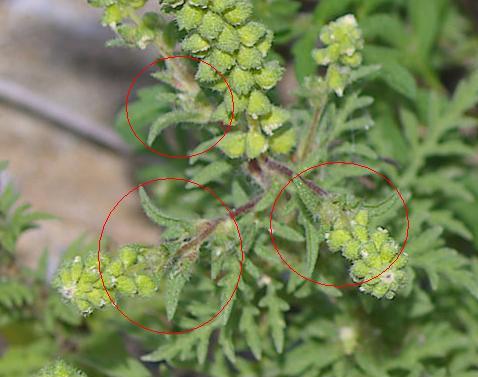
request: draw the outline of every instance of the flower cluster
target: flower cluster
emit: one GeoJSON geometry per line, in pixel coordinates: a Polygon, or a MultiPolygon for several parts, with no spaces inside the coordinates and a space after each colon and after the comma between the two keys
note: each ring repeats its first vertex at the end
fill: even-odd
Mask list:
{"type": "MultiPolygon", "coordinates": [[[[283,70],[278,61],[267,61],[266,57],[271,46],[273,35],[263,24],[250,20],[252,12],[252,3],[248,0],[163,0],[162,3],[167,10],[175,13],[179,29],[186,31],[187,35],[182,42],[183,49],[208,62],[227,77],[234,95],[234,111],[236,119],[244,118],[248,126],[248,131],[231,133],[220,147],[230,158],[236,158],[246,154],[249,159],[255,158],[269,149],[277,153],[288,153],[296,142],[294,132],[289,130],[275,134],[275,131],[282,127],[289,119],[288,111],[272,104],[266,93],[275,86],[282,76],[283,70]]],[[[232,108],[231,96],[226,85],[213,69],[204,64],[200,64],[195,77],[203,84],[223,94],[224,99],[214,112],[211,120],[227,122],[231,116],[232,108]]]]}
{"type": "MultiPolygon", "coordinates": [[[[116,302],[116,295],[149,297],[158,289],[158,278],[167,260],[164,251],[158,248],[149,248],[133,245],[121,247],[116,258],[110,258],[106,256],[101,256],[101,268],[104,284],[116,302]]],[[[65,299],[71,302],[85,315],[91,314],[94,309],[104,307],[109,299],[104,291],[98,270],[98,262],[96,253],[92,252],[86,257],[77,256],[70,262],[61,267],[55,280],[55,285],[65,299]]]]}
{"type": "Polygon", "coordinates": [[[328,66],[326,80],[326,85],[335,92],[338,96],[342,96],[345,88],[348,84],[351,71],[361,65],[362,61],[362,56],[361,51],[364,45],[362,34],[354,15],[346,15],[329,24],[323,28],[319,38],[326,47],[313,50],[313,56],[318,65],[328,66]]]}
{"type": "Polygon", "coordinates": [[[353,280],[357,282],[370,279],[380,274],[380,276],[360,286],[360,290],[379,298],[385,297],[392,300],[398,290],[404,285],[406,276],[404,270],[407,260],[407,254],[403,253],[388,270],[385,269],[396,259],[399,252],[399,248],[395,241],[391,238],[387,230],[380,228],[370,232],[368,225],[368,210],[362,209],[352,214],[345,214],[334,219],[332,229],[326,236],[329,249],[334,252],[341,251],[343,256],[352,263],[350,273],[353,280]]]}
{"type": "Polygon", "coordinates": [[[36,377],[87,377],[84,373],[72,367],[64,362],[60,360],[51,365],[46,367],[42,369],[37,373],[36,377]]]}

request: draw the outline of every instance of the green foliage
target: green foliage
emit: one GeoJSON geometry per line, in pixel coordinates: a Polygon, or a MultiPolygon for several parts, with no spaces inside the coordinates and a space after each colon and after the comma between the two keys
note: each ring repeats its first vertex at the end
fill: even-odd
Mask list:
{"type": "Polygon", "coordinates": [[[46,367],[40,371],[37,375],[39,377],[87,377],[83,372],[76,370],[67,364],[62,361],[59,361],[54,364],[46,367]]]}
{"type": "MultiPolygon", "coordinates": [[[[5,183],[0,181],[0,253],[1,251],[0,259],[5,258],[5,253],[11,256],[14,251],[16,243],[20,234],[30,229],[35,227],[37,221],[51,217],[42,213],[30,211],[30,206],[26,204],[17,205],[17,201],[19,196],[15,191],[13,185],[8,182],[5,183]]],[[[8,165],[5,161],[0,161],[0,176],[8,165]]]]}
{"type": "MultiPolygon", "coordinates": [[[[211,195],[192,184],[177,181],[172,189],[161,182],[139,190],[140,202],[148,219],[159,227],[161,239],[156,245],[133,244],[114,248],[103,245],[100,262],[94,246],[78,240],[67,252],[51,284],[45,277],[47,254],[36,271],[20,268],[15,257],[15,242],[34,220],[23,209],[14,220],[16,194],[8,187],[0,193],[0,244],[3,252],[0,285],[0,336],[6,338],[8,347],[0,362],[0,375],[78,376],[77,367],[91,376],[134,377],[169,375],[313,377],[372,376],[382,377],[475,376],[478,366],[478,277],[477,240],[476,107],[478,103],[477,40],[469,19],[451,0],[324,0],[315,3],[290,0],[163,0],[144,11],[145,1],[106,0],[90,2],[105,10],[103,23],[114,30],[118,38],[109,44],[156,49],[159,56],[191,54],[213,64],[228,79],[234,93],[235,120],[230,133],[213,150],[185,161],[169,161],[142,169],[140,177],[185,176],[220,195],[236,218],[242,242],[238,238],[235,223],[211,195]],[[349,161],[369,166],[390,178],[404,197],[410,216],[409,238],[404,253],[399,256],[407,225],[403,203],[386,181],[359,166],[322,164],[287,182],[299,172],[326,161],[349,161]],[[114,300],[137,322],[158,330],[186,331],[181,335],[154,335],[126,322],[108,303],[98,272],[99,261],[105,284],[114,300]],[[279,106],[285,90],[275,90],[286,66],[299,80],[295,101],[287,107],[279,106]],[[271,229],[282,258],[309,282],[288,269],[275,252],[268,233],[271,229]],[[75,367],[60,362],[37,372],[59,355],[75,367]],[[460,83],[450,82],[450,70],[459,68],[460,83]],[[368,280],[376,278],[345,290],[331,287],[368,280]],[[187,331],[212,318],[210,322],[194,331],[187,331]]],[[[213,144],[222,134],[232,112],[231,97],[221,77],[205,64],[172,59],[158,64],[153,75],[160,83],[141,90],[131,107],[139,135],[152,146],[172,154],[198,153],[213,144]]],[[[122,119],[118,125],[128,140],[127,125],[122,119]]],[[[288,74],[286,92],[293,85],[288,74]]]]}

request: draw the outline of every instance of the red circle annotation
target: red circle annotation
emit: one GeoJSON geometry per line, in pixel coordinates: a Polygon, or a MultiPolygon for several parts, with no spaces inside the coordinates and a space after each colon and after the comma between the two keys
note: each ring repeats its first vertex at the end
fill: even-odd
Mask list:
{"type": "Polygon", "coordinates": [[[148,150],[160,156],[172,159],[185,159],[198,156],[208,152],[215,148],[227,135],[230,132],[235,115],[234,110],[235,108],[233,91],[229,83],[224,75],[220,71],[207,61],[192,56],[182,55],[175,56],[170,56],[159,58],[144,66],[141,70],[133,79],[128,90],[125,101],[125,111],[126,119],[131,130],[134,135],[143,145],[148,150]],[[134,88],[139,78],[152,67],[163,61],[174,59],[182,59],[189,59],[207,65],[217,73],[225,83],[230,94],[232,107],[231,116],[222,136],[211,146],[203,150],[192,154],[178,155],[173,155],[161,152],[147,144],[137,133],[130,118],[130,114],[129,103],[132,91],[134,88]]]}
{"type": "Polygon", "coordinates": [[[237,291],[241,278],[243,270],[243,264],[245,260],[245,254],[243,250],[243,242],[239,227],[233,211],[231,211],[220,197],[210,188],[188,179],[173,177],[165,177],[163,178],[157,178],[142,183],[131,189],[118,200],[108,214],[103,224],[98,241],[97,260],[98,258],[98,269],[103,288],[113,306],[132,324],[147,331],[157,334],[170,335],[178,335],[192,332],[214,321],[225,309],[229,305],[237,291]],[[226,210],[229,216],[234,222],[238,235],[240,248],[242,257],[239,263],[239,273],[237,281],[231,294],[224,305],[209,319],[192,328],[179,331],[162,331],[153,329],[138,322],[128,316],[118,305],[110,294],[106,287],[101,269],[101,263],[100,258],[101,254],[101,243],[105,230],[107,224],[113,213],[121,203],[125,199],[134,192],[147,185],[159,181],[180,181],[192,184],[199,188],[200,188],[212,195],[226,210]]]}
{"type": "Polygon", "coordinates": [[[388,270],[389,270],[402,254],[408,241],[410,224],[407,205],[400,191],[387,176],[365,165],[346,161],[328,161],[310,167],[303,170],[291,178],[279,192],[272,206],[270,214],[270,228],[269,230],[272,244],[275,250],[282,261],[289,269],[303,279],[318,285],[338,288],[339,289],[357,286],[364,284],[379,277],[388,270]],[[273,216],[277,203],[285,190],[293,181],[295,179],[312,170],[329,165],[351,165],[365,169],[377,175],[386,181],[396,193],[401,201],[405,210],[406,223],[407,223],[404,240],[399,253],[386,269],[385,269],[380,273],[368,279],[352,283],[338,284],[324,283],[303,275],[290,265],[280,251],[273,234],[273,216]]]}

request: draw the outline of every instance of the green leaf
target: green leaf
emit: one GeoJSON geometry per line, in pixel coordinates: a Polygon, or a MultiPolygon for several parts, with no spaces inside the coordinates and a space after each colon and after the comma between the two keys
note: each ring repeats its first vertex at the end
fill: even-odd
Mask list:
{"type": "Polygon", "coordinates": [[[303,82],[306,77],[312,75],[316,69],[316,65],[312,57],[311,51],[314,49],[319,32],[319,27],[313,28],[304,34],[301,38],[296,41],[292,47],[292,53],[294,57],[294,61],[295,73],[297,78],[299,82],[303,82]]]}
{"type": "Polygon", "coordinates": [[[445,210],[435,210],[430,212],[430,216],[429,220],[432,224],[441,226],[448,231],[456,234],[470,241],[474,240],[473,239],[473,235],[462,222],[454,218],[452,212],[445,210]]]}
{"type": "Polygon", "coordinates": [[[262,197],[255,207],[255,210],[258,212],[271,208],[280,190],[282,185],[277,180],[273,179],[271,183],[270,188],[266,191],[264,192],[262,197]]]}
{"type": "Polygon", "coordinates": [[[373,39],[381,40],[393,47],[400,48],[406,43],[406,36],[408,35],[406,27],[397,15],[382,13],[369,16],[362,21],[361,20],[360,25],[364,35],[364,38],[368,40],[373,39]],[[383,30],[387,30],[386,34],[383,30]]]}
{"type": "MultiPolygon", "coordinates": [[[[274,221],[273,226],[274,235],[278,236],[284,239],[295,242],[303,242],[304,240],[304,236],[296,230],[293,228],[285,224],[278,221],[274,221]]],[[[264,224],[266,229],[270,228],[269,227],[269,222],[266,223],[268,224],[264,224]]]]}
{"type": "Polygon", "coordinates": [[[184,287],[190,278],[193,263],[186,258],[181,259],[183,260],[178,261],[174,267],[169,272],[167,277],[166,290],[166,306],[167,316],[168,320],[172,320],[176,311],[178,304],[180,295],[184,287]]]}
{"type": "Polygon", "coordinates": [[[236,363],[236,357],[233,339],[232,338],[232,333],[231,328],[230,326],[226,326],[221,329],[219,337],[219,343],[222,348],[223,351],[229,361],[234,364],[236,363]]]}
{"type": "Polygon", "coordinates": [[[314,218],[317,214],[319,210],[320,206],[320,200],[315,192],[313,192],[301,179],[297,178],[293,180],[294,187],[295,186],[300,200],[303,204],[309,213],[309,217],[314,218]]]}
{"type": "Polygon", "coordinates": [[[452,141],[448,141],[440,144],[439,147],[433,148],[428,149],[424,148],[425,153],[429,156],[449,156],[456,155],[464,157],[473,155],[475,153],[475,149],[467,145],[463,142],[458,140],[452,141]]]}
{"type": "Polygon", "coordinates": [[[253,306],[247,305],[242,309],[242,313],[239,324],[239,328],[244,334],[247,344],[251,350],[257,360],[260,360],[262,355],[262,349],[261,340],[259,336],[258,336],[260,332],[255,318],[260,313],[258,309],[253,306]]]}
{"type": "Polygon", "coordinates": [[[371,77],[375,77],[377,73],[381,70],[381,66],[377,64],[375,65],[363,65],[358,68],[353,70],[350,74],[349,80],[349,84],[351,84],[357,81],[369,76],[371,77]]]}
{"type": "Polygon", "coordinates": [[[149,219],[157,225],[169,227],[185,226],[189,223],[187,221],[174,218],[165,214],[157,208],[147,194],[144,188],[140,186],[139,193],[142,207],[149,219]]]}
{"type": "Polygon", "coordinates": [[[417,87],[415,79],[408,69],[398,63],[392,62],[382,62],[382,69],[379,74],[379,75],[390,87],[398,92],[403,95],[413,100],[416,96],[417,87]]]}
{"type": "Polygon", "coordinates": [[[319,246],[321,241],[321,237],[318,230],[316,228],[308,219],[304,217],[303,220],[304,227],[306,240],[306,258],[305,262],[306,270],[306,276],[311,277],[316,265],[319,253],[319,246]]]}
{"type": "Polygon", "coordinates": [[[284,346],[284,332],[286,327],[286,323],[284,317],[284,312],[288,311],[290,307],[288,303],[277,296],[275,289],[270,282],[266,296],[259,301],[259,307],[266,307],[268,310],[268,325],[271,332],[275,348],[278,353],[282,353],[284,346]]]}
{"type": "Polygon", "coordinates": [[[445,119],[444,123],[450,128],[456,126],[453,121],[455,120],[457,116],[464,113],[474,107],[478,102],[478,70],[475,70],[468,78],[461,80],[445,113],[445,119]]]}
{"type": "Polygon", "coordinates": [[[0,359],[0,376],[5,377],[27,377],[31,376],[51,360],[49,359],[53,357],[58,348],[47,338],[42,338],[44,339],[33,341],[29,344],[15,345],[10,345],[2,355],[0,359]]]}
{"type": "Polygon", "coordinates": [[[440,171],[422,175],[417,183],[416,189],[418,193],[429,195],[433,193],[441,193],[450,198],[463,199],[470,202],[474,200],[473,194],[469,191],[465,185],[458,180],[454,176],[450,175],[445,171],[440,171]]]}
{"type": "Polygon", "coordinates": [[[205,121],[200,113],[179,111],[173,111],[168,113],[164,114],[157,118],[150,128],[148,137],[147,144],[151,146],[155,141],[162,131],[171,126],[177,123],[197,123],[201,124],[205,122],[205,121]]]}
{"type": "Polygon", "coordinates": [[[350,7],[354,0],[343,0],[339,1],[333,0],[321,0],[314,10],[314,19],[317,24],[321,26],[335,18],[342,15],[348,11],[350,7]]]}
{"type": "MultiPolygon", "coordinates": [[[[219,160],[209,164],[197,172],[193,175],[192,180],[200,184],[204,185],[211,182],[219,180],[224,174],[229,173],[232,169],[232,165],[225,160],[219,160]]],[[[188,183],[185,188],[193,188],[197,186],[194,184],[188,183]]]]}
{"type": "Polygon", "coordinates": [[[418,46],[414,46],[415,50],[424,58],[427,58],[434,43],[438,33],[440,18],[440,11],[442,7],[443,1],[435,0],[433,3],[428,0],[408,0],[408,8],[412,24],[415,31],[413,41],[418,46]]]}
{"type": "Polygon", "coordinates": [[[401,122],[403,126],[405,135],[412,148],[412,150],[416,149],[419,142],[419,122],[417,118],[414,113],[405,108],[400,108],[400,116],[401,122]]]}
{"type": "Polygon", "coordinates": [[[415,79],[408,69],[399,63],[400,55],[396,50],[369,45],[364,50],[365,59],[367,63],[376,64],[380,64],[382,68],[377,75],[393,89],[410,99],[415,99],[417,92],[417,87],[415,79]]]}
{"type": "Polygon", "coordinates": [[[283,373],[287,376],[302,376],[306,370],[313,369],[316,374],[322,369],[326,367],[342,356],[342,355],[338,347],[331,344],[318,343],[314,341],[308,341],[285,353],[283,373]]]}

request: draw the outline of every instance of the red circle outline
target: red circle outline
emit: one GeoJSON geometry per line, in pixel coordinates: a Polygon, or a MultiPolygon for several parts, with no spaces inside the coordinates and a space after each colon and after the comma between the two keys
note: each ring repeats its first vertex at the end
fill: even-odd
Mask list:
{"type": "Polygon", "coordinates": [[[143,145],[148,150],[160,156],[173,159],[182,159],[191,158],[209,152],[219,144],[227,135],[230,131],[235,117],[235,108],[233,92],[229,83],[223,74],[211,64],[208,62],[196,57],[184,55],[175,55],[156,59],[142,68],[140,72],[133,78],[128,90],[125,101],[125,107],[126,119],[131,130],[134,135],[143,145]],[[159,62],[179,58],[185,58],[205,64],[212,68],[223,80],[225,83],[231,96],[232,110],[232,114],[224,133],[213,145],[203,151],[188,155],[170,155],[159,151],[151,147],[141,139],[134,128],[130,119],[128,110],[129,106],[129,99],[132,91],[139,78],[150,68],[159,62]]]}
{"type": "Polygon", "coordinates": [[[211,189],[191,180],[175,177],[166,177],[162,178],[157,178],[142,183],[131,189],[118,200],[108,214],[103,224],[101,232],[98,241],[98,249],[97,253],[98,269],[103,288],[112,304],[130,323],[147,331],[158,334],[173,335],[183,334],[192,332],[210,323],[220,315],[229,304],[236,293],[240,282],[243,270],[243,265],[245,258],[245,254],[243,250],[243,242],[239,227],[236,218],[233,213],[219,196],[211,189]],[[113,299],[105,285],[101,269],[100,255],[101,249],[101,241],[107,224],[112,214],[123,200],[132,193],[136,191],[140,188],[152,183],[160,181],[169,181],[167,180],[181,181],[193,184],[198,187],[209,193],[225,208],[236,227],[239,239],[241,254],[240,269],[237,281],[233,290],[227,301],[209,320],[205,321],[194,327],[189,329],[178,331],[161,331],[152,329],[132,319],[124,312],[121,309],[113,299]]]}
{"type": "Polygon", "coordinates": [[[405,201],[401,193],[389,178],[375,170],[365,165],[346,161],[328,161],[310,167],[305,169],[290,179],[285,186],[281,189],[274,202],[270,214],[270,228],[269,230],[272,244],[275,250],[285,265],[293,272],[303,279],[318,285],[333,287],[340,289],[348,287],[355,287],[366,283],[379,277],[388,270],[389,270],[402,254],[405,248],[409,235],[410,220],[409,219],[409,211],[405,201]],[[273,234],[272,221],[273,223],[273,214],[278,201],[285,190],[292,181],[308,171],[327,165],[352,165],[366,169],[381,177],[392,187],[399,197],[405,210],[405,214],[407,223],[405,239],[398,255],[385,270],[373,277],[368,279],[353,283],[348,283],[339,285],[328,283],[323,283],[314,279],[304,276],[290,265],[282,255],[275,241],[273,234]]]}

